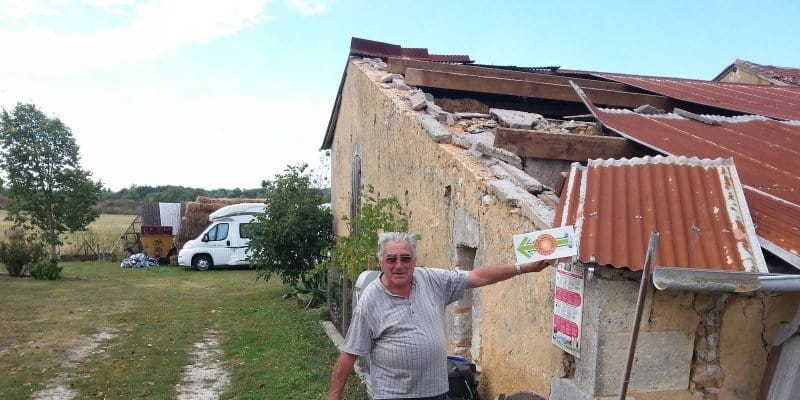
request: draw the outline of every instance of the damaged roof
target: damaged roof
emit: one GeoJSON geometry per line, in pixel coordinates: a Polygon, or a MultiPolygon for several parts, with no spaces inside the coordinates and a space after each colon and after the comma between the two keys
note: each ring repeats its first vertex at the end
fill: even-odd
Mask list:
{"type": "Polygon", "coordinates": [[[628,159],[601,159],[589,160],[586,167],[574,162],[556,212],[554,226],[574,225],[578,244],[578,259],[585,263],[594,263],[638,271],[643,269],[650,233],[659,232],[660,240],[654,256],[654,265],[663,266],[749,272],[768,272],[761,252],[733,164],[730,159],[706,159],[656,156],[628,159]]]}
{"type": "Polygon", "coordinates": [[[738,70],[742,70],[778,85],[800,85],[800,68],[783,67],[770,65],[763,65],[744,60],[737,59],[713,79],[715,81],[721,81],[729,72],[738,72],[738,70]]]}
{"type": "Polygon", "coordinates": [[[350,54],[353,55],[384,58],[395,57],[427,61],[447,63],[472,63],[468,55],[450,55],[430,54],[426,48],[404,48],[398,45],[352,37],[351,42],[350,54]]]}
{"type": "Polygon", "coordinates": [[[634,75],[603,73],[594,73],[595,76],[635,87],[675,99],[722,109],[786,120],[800,120],[800,87],[794,86],[779,86],[740,84],[673,78],[651,77],[634,75]]]}
{"type": "Polygon", "coordinates": [[[672,114],[643,115],[627,110],[601,109],[588,104],[598,122],[619,135],[669,155],[704,158],[729,158],[734,160],[762,247],[790,263],[800,266],[800,230],[797,223],[800,219],[800,134],[800,123],[778,121],[755,117],[726,117],[702,116],[704,122],[672,114]]]}
{"type": "MultiPolygon", "coordinates": [[[[488,65],[461,65],[457,63],[429,62],[421,52],[414,59],[399,46],[379,42],[376,48],[367,46],[354,37],[350,53],[377,56],[376,65],[390,73],[401,74],[408,87],[421,89],[438,97],[474,99],[493,107],[540,113],[548,118],[565,119],[569,116],[597,122],[604,138],[625,139],[643,146],[647,152],[616,155],[596,155],[587,157],[635,157],[645,154],[732,160],[730,165],[708,166],[719,176],[736,176],[740,182],[742,221],[752,218],[752,222],[741,222],[754,228],[756,240],[749,236],[743,246],[758,243],[765,249],[800,269],[800,156],[800,87],[752,85],[583,71],[493,68],[488,65]],[[648,104],[652,115],[636,113],[630,110],[648,104]],[[709,110],[729,116],[725,117],[709,115],[709,110]],[[691,112],[680,112],[678,106],[691,112]],[[743,113],[756,115],[735,116],[743,113]]],[[[538,148],[540,153],[556,154],[553,134],[545,135],[532,129],[527,141],[522,141],[524,130],[496,128],[495,147],[499,138],[512,144],[503,148],[538,148]]],[[[708,268],[728,268],[738,270],[761,270],[756,251],[752,251],[752,262],[747,262],[746,252],[731,257],[740,261],[709,263],[708,268]]],[[[341,98],[341,85],[322,148],[331,149],[341,98]]],[[[573,161],[577,144],[589,146],[590,142],[574,134],[578,139],[566,137],[556,143],[572,153],[559,159],[573,161]],[[582,143],[563,144],[564,140],[578,141],[582,143]]],[[[665,203],[666,213],[677,218],[688,210],[685,204],[665,203]]],[[[693,191],[688,201],[708,202],[693,191]]],[[[687,187],[699,191],[703,187],[691,182],[687,187]]],[[[623,263],[637,269],[632,257],[623,263]]],[[[512,154],[524,159],[523,152],[511,150],[512,154]]],[[[708,259],[729,260],[720,255],[708,259]]]]}

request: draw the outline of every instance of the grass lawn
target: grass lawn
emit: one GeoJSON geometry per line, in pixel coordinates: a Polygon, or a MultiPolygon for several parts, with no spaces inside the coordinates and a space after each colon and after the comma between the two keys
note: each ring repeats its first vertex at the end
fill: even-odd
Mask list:
{"type": "MultiPolygon", "coordinates": [[[[182,374],[192,362],[194,344],[202,342],[210,330],[216,331],[222,353],[218,358],[222,368],[230,374],[230,382],[221,395],[221,399],[321,399],[325,397],[331,368],[338,353],[319,323],[321,310],[300,310],[294,301],[281,298],[288,290],[277,281],[269,282],[257,281],[255,272],[248,270],[216,270],[202,272],[174,267],[143,269],[121,269],[117,263],[104,262],[64,263],[64,281],[50,281],[13,278],[0,274],[0,399],[23,399],[57,382],[75,394],[76,399],[175,399],[182,374]]],[[[347,399],[366,399],[365,389],[351,376],[346,393],[347,399]]]]}

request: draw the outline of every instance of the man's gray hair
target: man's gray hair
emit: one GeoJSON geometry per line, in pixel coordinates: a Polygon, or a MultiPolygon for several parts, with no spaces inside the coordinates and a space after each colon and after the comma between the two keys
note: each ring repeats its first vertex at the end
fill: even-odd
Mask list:
{"type": "Polygon", "coordinates": [[[379,234],[378,239],[378,250],[377,255],[379,259],[383,259],[385,245],[390,241],[395,242],[400,242],[404,241],[410,244],[412,251],[412,256],[416,256],[416,240],[415,236],[406,232],[385,232],[379,234]]]}

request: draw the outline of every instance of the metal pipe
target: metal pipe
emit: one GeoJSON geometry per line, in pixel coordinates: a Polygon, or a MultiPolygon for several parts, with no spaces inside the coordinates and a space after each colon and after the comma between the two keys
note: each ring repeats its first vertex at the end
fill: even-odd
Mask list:
{"type": "Polygon", "coordinates": [[[646,295],[647,288],[651,279],[650,276],[652,269],[652,265],[653,257],[659,241],[659,232],[652,232],[650,238],[645,259],[642,277],[638,294],[633,329],[630,341],[627,362],[621,384],[619,400],[625,400],[626,398],[630,375],[635,353],[639,331],[646,295]]]}

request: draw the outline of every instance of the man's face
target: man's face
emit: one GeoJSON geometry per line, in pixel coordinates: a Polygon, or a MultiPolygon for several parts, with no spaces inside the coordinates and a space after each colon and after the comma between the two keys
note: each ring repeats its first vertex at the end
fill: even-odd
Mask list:
{"type": "Polygon", "coordinates": [[[416,261],[411,245],[404,241],[388,241],[385,246],[382,259],[380,261],[381,269],[385,276],[388,284],[393,287],[402,287],[411,284],[413,276],[413,271],[416,261]]]}

